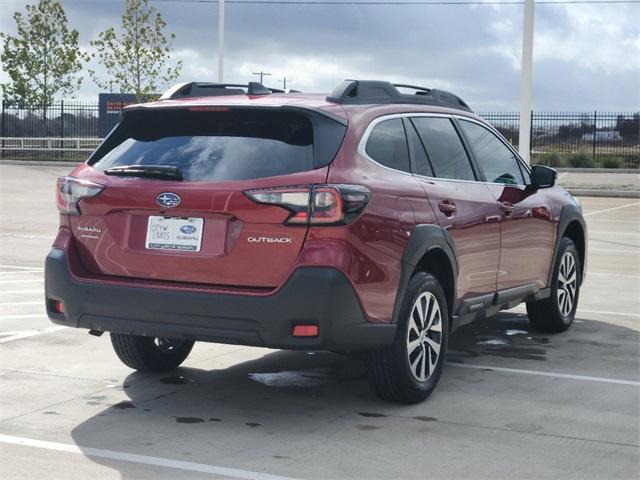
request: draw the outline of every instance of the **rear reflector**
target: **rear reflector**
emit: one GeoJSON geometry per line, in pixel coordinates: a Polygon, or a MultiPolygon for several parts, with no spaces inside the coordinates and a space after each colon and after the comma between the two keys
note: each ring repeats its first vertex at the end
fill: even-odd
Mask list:
{"type": "Polygon", "coordinates": [[[56,313],[63,314],[64,312],[64,303],[61,301],[53,300],[51,304],[52,306],[53,311],[56,313]]]}
{"type": "Polygon", "coordinates": [[[319,333],[319,329],[318,325],[295,325],[293,329],[293,337],[317,337],[319,333]]]}

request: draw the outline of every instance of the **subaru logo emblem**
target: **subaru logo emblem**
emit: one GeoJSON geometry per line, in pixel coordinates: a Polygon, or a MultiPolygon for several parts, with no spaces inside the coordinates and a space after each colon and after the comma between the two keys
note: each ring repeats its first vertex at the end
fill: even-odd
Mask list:
{"type": "Polygon", "coordinates": [[[177,194],[169,192],[165,192],[160,194],[156,197],[156,201],[158,205],[162,207],[169,208],[175,207],[180,204],[181,198],[177,194]]]}
{"type": "Polygon", "coordinates": [[[180,226],[180,231],[185,234],[189,235],[195,233],[197,229],[194,226],[190,225],[185,225],[181,227],[180,226]]]}

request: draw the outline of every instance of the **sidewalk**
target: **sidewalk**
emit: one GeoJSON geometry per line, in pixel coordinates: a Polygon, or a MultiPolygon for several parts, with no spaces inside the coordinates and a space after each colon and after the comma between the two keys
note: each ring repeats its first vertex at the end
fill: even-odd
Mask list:
{"type": "Polygon", "coordinates": [[[640,198],[640,172],[636,173],[586,172],[571,172],[566,171],[558,173],[558,183],[575,195],[582,196],[598,196],[617,197],[640,198]]]}

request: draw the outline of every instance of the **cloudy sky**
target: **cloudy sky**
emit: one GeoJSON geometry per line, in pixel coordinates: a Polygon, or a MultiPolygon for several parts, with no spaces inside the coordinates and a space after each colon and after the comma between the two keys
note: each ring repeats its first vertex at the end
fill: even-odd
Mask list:
{"type": "MultiPolygon", "coordinates": [[[[517,110],[519,94],[519,68],[523,5],[256,5],[226,4],[225,81],[244,82],[257,78],[251,73],[262,70],[273,74],[264,82],[275,87],[284,76],[292,80],[291,88],[312,92],[328,92],[343,78],[382,79],[448,89],[460,95],[476,110],[517,110]]],[[[640,109],[640,3],[627,4],[540,4],[536,6],[534,56],[534,106],[536,110],[614,110],[634,111],[640,109]]],[[[167,30],[176,34],[174,58],[183,60],[184,66],[180,80],[216,81],[217,77],[217,5],[213,3],[185,3],[180,0],[155,0],[154,4],[168,23],[167,30]]],[[[63,0],[70,24],[79,30],[82,47],[90,50],[89,41],[108,26],[119,24],[124,2],[120,0],[63,0]]],[[[12,14],[29,2],[18,0],[0,0],[0,31],[14,33],[12,14]]],[[[87,77],[79,94],[80,99],[93,99],[98,90],[87,77]]],[[[0,71],[0,81],[6,81],[6,74],[0,71]]]]}

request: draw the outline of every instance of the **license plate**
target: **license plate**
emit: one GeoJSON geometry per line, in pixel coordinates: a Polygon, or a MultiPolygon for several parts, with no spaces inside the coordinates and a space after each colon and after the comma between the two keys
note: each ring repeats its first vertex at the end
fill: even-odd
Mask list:
{"type": "Polygon", "coordinates": [[[201,247],[203,227],[204,220],[201,218],[182,218],[155,216],[150,216],[148,220],[148,226],[145,247],[149,249],[171,250],[178,251],[192,251],[196,252],[200,251],[201,247]]]}

